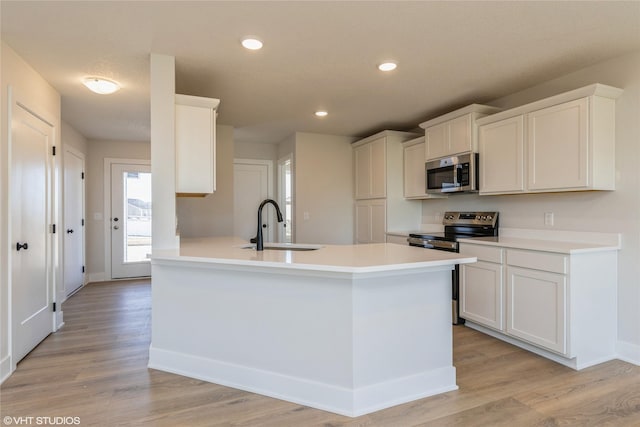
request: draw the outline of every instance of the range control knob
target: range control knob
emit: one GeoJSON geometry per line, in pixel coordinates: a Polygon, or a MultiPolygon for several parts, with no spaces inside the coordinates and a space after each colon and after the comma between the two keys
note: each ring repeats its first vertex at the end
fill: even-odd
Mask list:
{"type": "Polygon", "coordinates": [[[475,218],[476,220],[480,220],[481,219],[480,215],[476,215],[475,218]]]}
{"type": "Polygon", "coordinates": [[[493,218],[491,215],[488,215],[487,218],[487,220],[491,221],[493,218]]]}

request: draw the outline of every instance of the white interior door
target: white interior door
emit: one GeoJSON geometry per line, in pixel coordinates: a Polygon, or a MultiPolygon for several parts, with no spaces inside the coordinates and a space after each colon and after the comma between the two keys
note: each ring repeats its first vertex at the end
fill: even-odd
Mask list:
{"type": "Polygon", "coordinates": [[[143,277],[151,275],[150,255],[151,251],[151,172],[150,165],[113,163],[111,167],[111,211],[110,222],[111,244],[111,278],[117,278],[143,277]]]}
{"type": "Polygon", "coordinates": [[[85,254],[84,245],[84,156],[74,150],[67,148],[64,153],[64,226],[61,232],[64,243],[64,290],[67,297],[80,288],[84,283],[85,270],[84,265],[85,254]]]}
{"type": "Polygon", "coordinates": [[[53,331],[53,293],[51,275],[51,264],[52,236],[50,228],[52,183],[51,161],[54,131],[52,126],[16,104],[12,110],[11,137],[11,247],[11,291],[13,359],[17,363],[50,333],[53,331]]]}
{"type": "MultiPolygon", "coordinates": [[[[248,240],[256,236],[257,230],[257,211],[260,204],[265,198],[271,198],[271,167],[269,161],[236,160],[234,162],[234,235],[248,240]]],[[[263,236],[266,242],[273,241],[273,206],[268,206],[263,209],[263,222],[266,226],[263,230],[263,236]]]]}

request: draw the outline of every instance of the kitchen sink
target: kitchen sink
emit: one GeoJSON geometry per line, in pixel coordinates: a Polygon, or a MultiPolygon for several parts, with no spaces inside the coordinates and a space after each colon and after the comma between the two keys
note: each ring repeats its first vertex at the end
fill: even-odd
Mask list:
{"type": "MultiPolygon", "coordinates": [[[[284,243],[264,243],[264,250],[278,250],[301,251],[310,251],[317,250],[323,247],[322,245],[306,244],[284,243]]],[[[240,247],[240,248],[245,249],[254,249],[255,251],[256,245],[254,244],[247,244],[240,247]]]]}

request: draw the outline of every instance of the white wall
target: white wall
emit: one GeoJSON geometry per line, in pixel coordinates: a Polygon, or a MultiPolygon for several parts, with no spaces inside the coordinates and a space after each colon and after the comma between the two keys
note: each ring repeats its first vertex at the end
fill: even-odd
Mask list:
{"type": "Polygon", "coordinates": [[[307,133],[299,133],[295,135],[294,179],[295,183],[294,197],[295,201],[295,241],[302,243],[353,244],[353,183],[352,150],[351,143],[358,138],[307,133]],[[309,219],[304,219],[307,212],[309,219]]]}
{"type": "MultiPolygon", "coordinates": [[[[10,318],[9,293],[11,273],[9,267],[10,263],[9,244],[9,179],[9,143],[8,139],[10,126],[8,118],[8,87],[11,86],[13,95],[12,103],[19,102],[54,126],[54,144],[60,149],[61,133],[60,108],[60,96],[36,71],[13,51],[9,46],[2,42],[0,46],[1,80],[0,135],[0,239],[1,243],[0,248],[0,383],[11,373],[12,366],[9,335],[11,329],[10,318]]],[[[60,211],[58,200],[59,188],[60,156],[56,156],[55,162],[56,188],[54,200],[54,221],[59,221],[60,211]]],[[[54,266],[55,283],[61,285],[61,270],[58,262],[54,266]]],[[[58,248],[57,233],[54,237],[54,259],[57,259],[58,248]]]]}
{"type": "Polygon", "coordinates": [[[595,65],[489,103],[502,108],[510,108],[594,83],[603,83],[624,89],[624,94],[616,101],[616,192],[585,192],[546,194],[495,196],[460,195],[443,200],[423,201],[423,223],[441,223],[441,216],[436,216],[447,210],[496,210],[500,212],[500,227],[544,229],[544,212],[555,213],[555,226],[550,229],[565,230],[611,232],[622,233],[623,241],[618,263],[618,329],[619,353],[626,358],[640,364],[640,189],[640,87],[640,51],[595,65]]]}
{"type": "Polygon", "coordinates": [[[86,160],[86,240],[87,244],[86,253],[87,274],[90,281],[99,281],[107,279],[111,276],[104,274],[108,270],[105,265],[105,250],[106,244],[104,234],[105,221],[109,217],[105,218],[104,193],[104,158],[139,159],[149,160],[151,156],[149,142],[141,141],[117,141],[89,140],[88,145],[88,154],[86,160]]]}
{"type": "Polygon", "coordinates": [[[233,235],[233,212],[234,206],[233,167],[234,151],[233,130],[231,126],[218,125],[216,131],[216,192],[203,198],[182,197],[176,198],[176,205],[178,228],[181,237],[222,236],[228,236],[233,235]]]}
{"type": "Polygon", "coordinates": [[[249,159],[270,160],[275,162],[277,160],[278,148],[279,144],[257,143],[239,142],[235,142],[234,147],[234,158],[249,159]]]}
{"type": "Polygon", "coordinates": [[[61,130],[62,146],[69,146],[86,155],[88,147],[86,138],[75,130],[72,126],[63,121],[61,123],[61,130]]]}

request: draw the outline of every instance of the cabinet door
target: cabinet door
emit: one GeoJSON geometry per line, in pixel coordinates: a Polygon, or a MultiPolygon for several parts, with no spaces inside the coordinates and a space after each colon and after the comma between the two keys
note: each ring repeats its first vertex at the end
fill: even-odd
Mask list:
{"type": "Polygon", "coordinates": [[[503,301],[503,267],[499,264],[479,261],[473,264],[461,264],[460,291],[460,305],[461,317],[488,327],[499,330],[504,330],[503,301]]]}
{"type": "Polygon", "coordinates": [[[528,189],[545,191],[586,187],[590,184],[588,179],[589,173],[588,156],[588,101],[586,97],[578,100],[569,102],[532,112],[527,115],[528,137],[528,189]]]}
{"type": "Polygon", "coordinates": [[[372,243],[382,243],[386,242],[386,200],[376,199],[371,200],[364,200],[356,202],[355,213],[355,218],[356,222],[355,227],[355,244],[372,243]]]}
{"type": "Polygon", "coordinates": [[[190,194],[209,194],[215,192],[215,111],[209,108],[187,105],[176,104],[175,109],[176,172],[176,192],[190,194]]]}
{"type": "Polygon", "coordinates": [[[479,131],[479,150],[480,174],[479,194],[516,193],[524,191],[524,141],[523,126],[524,120],[522,115],[480,126],[479,131]]]}
{"type": "Polygon", "coordinates": [[[407,198],[426,196],[425,167],[425,143],[419,143],[411,146],[404,147],[404,197],[407,198]]]}
{"type": "Polygon", "coordinates": [[[386,138],[384,137],[370,142],[371,150],[371,169],[370,173],[371,179],[371,198],[381,198],[386,197],[386,138]]]}
{"type": "Polygon", "coordinates": [[[472,151],[472,118],[470,113],[463,116],[449,121],[449,153],[444,155],[451,155],[472,151]]]}
{"type": "Polygon", "coordinates": [[[425,130],[425,160],[429,160],[445,156],[448,154],[449,150],[448,122],[446,122],[441,124],[430,127],[425,130]]]}
{"type": "Polygon", "coordinates": [[[355,199],[365,199],[371,197],[371,148],[370,144],[364,144],[366,145],[359,146],[354,149],[355,181],[355,199]]]}
{"type": "Polygon", "coordinates": [[[567,310],[566,306],[567,294],[566,276],[559,274],[507,266],[507,333],[513,336],[555,352],[563,354],[567,353],[566,333],[567,327],[567,310]]]}

